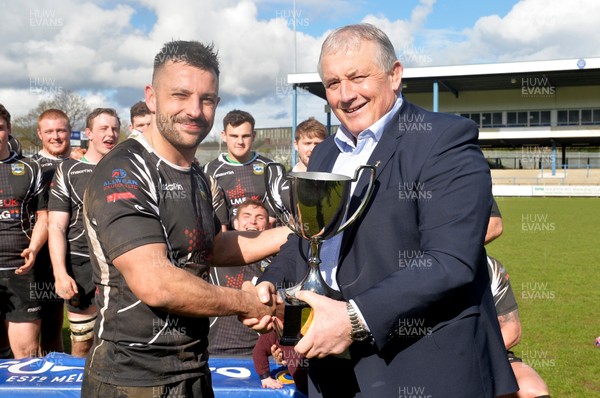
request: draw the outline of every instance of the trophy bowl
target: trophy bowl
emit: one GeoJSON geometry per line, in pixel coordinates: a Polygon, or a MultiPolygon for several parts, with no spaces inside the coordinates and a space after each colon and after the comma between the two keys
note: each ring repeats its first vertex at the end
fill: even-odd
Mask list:
{"type": "Polygon", "coordinates": [[[374,188],[375,174],[375,167],[368,165],[358,166],[354,178],[343,175],[324,172],[298,172],[286,174],[283,166],[278,163],[270,163],[266,165],[267,197],[271,205],[276,211],[278,218],[290,228],[298,236],[310,242],[311,253],[308,262],[308,272],[298,284],[286,289],[277,290],[284,302],[283,325],[282,329],[275,321],[276,331],[281,345],[295,345],[302,336],[302,331],[310,317],[311,309],[306,303],[296,298],[295,293],[301,290],[308,290],[336,300],[343,300],[342,294],[328,285],[324,280],[320,270],[320,249],[323,241],[332,237],[346,229],[358,218],[366,206],[374,188]],[[364,171],[370,172],[367,190],[359,205],[352,215],[347,214],[350,203],[352,183],[356,183],[364,171]],[[280,169],[285,181],[278,187],[278,192],[274,192],[268,183],[271,173],[274,168],[280,169]]]}

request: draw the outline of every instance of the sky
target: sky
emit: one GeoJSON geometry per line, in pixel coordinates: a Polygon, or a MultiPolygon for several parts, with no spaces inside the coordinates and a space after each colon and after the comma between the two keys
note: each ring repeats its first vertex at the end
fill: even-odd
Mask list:
{"type": "MultiPolygon", "coordinates": [[[[344,25],[363,22],[374,23],[389,36],[405,68],[431,66],[600,57],[600,0],[319,0],[110,0],[38,0],[18,1],[2,0],[3,19],[0,29],[0,100],[15,117],[25,114],[40,102],[61,91],[70,90],[81,94],[91,107],[114,107],[124,122],[129,120],[129,106],[143,98],[144,87],[150,83],[153,58],[165,42],[175,39],[212,42],[218,51],[221,67],[220,91],[221,101],[217,110],[212,136],[221,131],[223,115],[233,109],[243,109],[254,115],[257,127],[289,127],[292,123],[292,87],[287,84],[287,75],[294,72],[315,72],[321,44],[331,30],[344,25]]],[[[312,116],[325,123],[324,101],[305,93],[298,98],[298,122],[312,116]]]]}

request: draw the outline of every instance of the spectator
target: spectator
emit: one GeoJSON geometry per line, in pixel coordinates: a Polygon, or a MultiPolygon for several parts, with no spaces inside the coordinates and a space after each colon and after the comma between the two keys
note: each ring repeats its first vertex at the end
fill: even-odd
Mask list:
{"type": "MultiPolygon", "coordinates": [[[[261,380],[262,388],[275,389],[283,388],[283,383],[271,377],[270,366],[268,358],[271,354],[277,362],[279,362],[286,366],[293,379],[297,391],[308,396],[308,360],[304,357],[295,352],[293,346],[280,346],[275,329],[267,333],[261,334],[253,351],[253,360],[255,369],[261,380]]],[[[279,317],[274,321],[279,323],[279,329],[284,328],[279,317]]]]}

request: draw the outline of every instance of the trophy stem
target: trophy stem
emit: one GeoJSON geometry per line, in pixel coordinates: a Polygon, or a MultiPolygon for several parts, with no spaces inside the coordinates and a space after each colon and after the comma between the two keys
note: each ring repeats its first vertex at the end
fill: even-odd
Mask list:
{"type": "Polygon", "coordinates": [[[308,261],[311,269],[315,268],[320,271],[320,266],[321,262],[320,257],[320,253],[321,245],[323,241],[321,237],[314,237],[310,239],[311,247],[311,256],[308,261]]]}

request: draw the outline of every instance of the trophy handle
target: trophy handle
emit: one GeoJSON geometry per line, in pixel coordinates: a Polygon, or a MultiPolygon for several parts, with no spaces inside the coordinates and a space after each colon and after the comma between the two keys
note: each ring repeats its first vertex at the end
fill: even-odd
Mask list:
{"type": "Polygon", "coordinates": [[[271,190],[274,189],[280,190],[281,184],[276,187],[271,187],[270,183],[272,174],[272,169],[279,169],[284,180],[288,180],[291,178],[287,174],[283,165],[276,162],[270,162],[265,165],[265,183],[267,199],[271,207],[281,221],[285,224],[297,235],[301,237],[303,236],[297,231],[291,212],[284,206],[280,191],[277,195],[279,202],[271,190]]]}
{"type": "Polygon", "coordinates": [[[376,167],[371,165],[361,165],[356,169],[354,177],[351,182],[357,182],[360,176],[364,170],[369,170],[370,174],[369,181],[366,194],[362,199],[359,207],[355,211],[339,228],[336,234],[343,231],[357,219],[363,211],[367,204],[371,196],[374,189],[374,185],[376,172],[376,167]]]}

